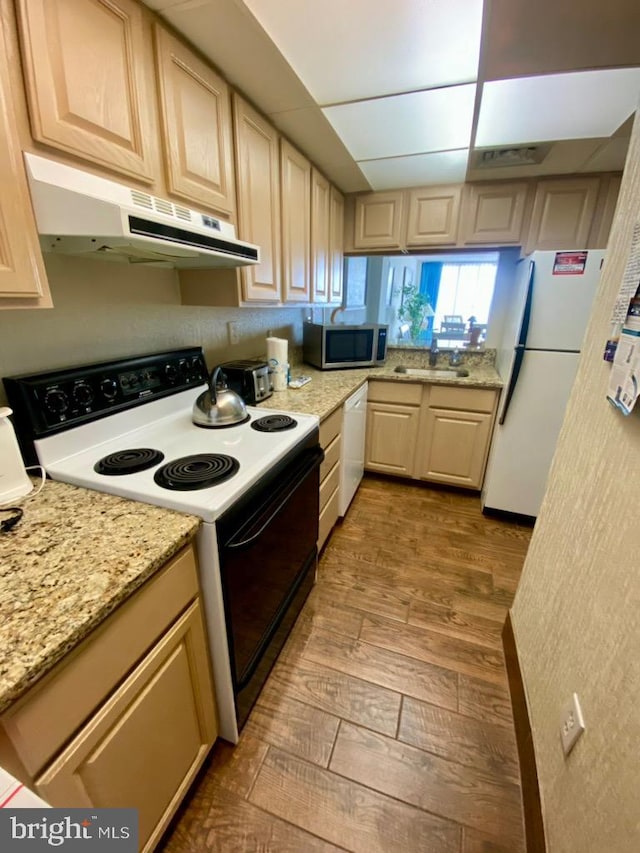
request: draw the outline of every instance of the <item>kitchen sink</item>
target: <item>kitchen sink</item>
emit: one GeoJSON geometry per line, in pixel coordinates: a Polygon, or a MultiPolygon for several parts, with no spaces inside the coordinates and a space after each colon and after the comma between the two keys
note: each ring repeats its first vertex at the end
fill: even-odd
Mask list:
{"type": "Polygon", "coordinates": [[[395,368],[395,372],[407,375],[426,378],[432,378],[448,376],[466,377],[469,376],[469,371],[465,368],[440,368],[436,367],[430,368],[411,368],[399,365],[395,368]]]}

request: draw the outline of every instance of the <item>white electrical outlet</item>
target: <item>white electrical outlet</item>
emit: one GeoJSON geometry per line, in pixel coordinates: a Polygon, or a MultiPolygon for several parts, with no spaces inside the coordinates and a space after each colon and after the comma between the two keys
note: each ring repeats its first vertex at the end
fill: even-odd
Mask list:
{"type": "Polygon", "coordinates": [[[229,344],[232,345],[238,344],[240,339],[239,332],[239,326],[238,322],[230,321],[227,324],[229,344]]]}
{"type": "Polygon", "coordinates": [[[561,716],[561,739],[565,756],[568,756],[585,729],[584,721],[577,693],[573,693],[571,699],[563,706],[561,716]]]}

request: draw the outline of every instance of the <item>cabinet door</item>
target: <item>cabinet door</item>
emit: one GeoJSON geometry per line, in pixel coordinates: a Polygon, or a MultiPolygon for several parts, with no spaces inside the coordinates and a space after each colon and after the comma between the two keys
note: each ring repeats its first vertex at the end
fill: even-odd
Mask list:
{"type": "Polygon", "coordinates": [[[278,302],[280,298],[281,255],[280,250],[280,177],[278,135],[275,129],[243,99],[234,93],[233,103],[234,109],[238,215],[238,233],[242,239],[260,246],[261,254],[261,264],[241,267],[243,302],[278,302]]]}
{"type": "Polygon", "coordinates": [[[225,81],[181,42],[156,24],[156,49],[158,82],[160,94],[162,133],[164,144],[168,190],[172,194],[199,205],[229,214],[235,211],[235,200],[230,99],[229,89],[225,81]]]}
{"type": "Polygon", "coordinates": [[[477,489],[481,488],[490,437],[493,415],[481,413],[428,408],[425,412],[424,437],[424,445],[420,451],[420,478],[477,489]]]}
{"type": "Polygon", "coordinates": [[[320,173],[312,168],[311,179],[311,290],[312,301],[318,303],[327,303],[329,296],[329,275],[330,269],[329,260],[330,214],[330,184],[320,173]]]}
{"type": "Polygon", "coordinates": [[[459,184],[454,186],[434,186],[411,191],[409,195],[409,207],[407,237],[406,245],[411,246],[421,246],[455,244],[457,240],[462,188],[459,184]]]}
{"type": "Polygon", "coordinates": [[[151,156],[154,132],[149,74],[141,8],[135,0],[91,0],[79,3],[74,0],[19,0],[19,25],[33,139],[147,183],[153,180],[151,156]]]}
{"type": "Polygon", "coordinates": [[[28,190],[19,142],[16,133],[16,124],[9,86],[9,74],[3,37],[0,31],[0,185],[2,189],[0,196],[0,308],[51,307],[51,301],[28,190]]]}
{"type": "Polygon", "coordinates": [[[413,476],[415,450],[418,431],[420,408],[396,404],[369,403],[367,407],[367,418],[365,460],[365,468],[371,470],[409,477],[413,476]]]}
{"type": "Polygon", "coordinates": [[[599,185],[599,178],[573,178],[567,179],[539,180],[537,185],[530,227],[526,243],[526,251],[557,249],[583,249],[587,247],[587,242],[597,200],[599,185]]]}
{"type": "Polygon", "coordinates": [[[281,139],[281,197],[282,219],[283,283],[283,301],[288,302],[310,302],[310,204],[311,166],[308,160],[284,139],[281,139]]]}
{"type": "Polygon", "coordinates": [[[36,792],[55,807],[136,807],[139,812],[140,850],[150,850],[166,826],[218,734],[202,618],[197,600],[164,636],[143,661],[87,724],[51,766],[36,782],[36,792]]]}
{"type": "Polygon", "coordinates": [[[329,274],[329,302],[337,304],[342,303],[343,289],[344,241],[344,196],[332,186],[330,194],[330,227],[329,260],[330,265],[329,274]]]}
{"type": "Polygon", "coordinates": [[[355,226],[354,247],[363,249],[374,248],[399,248],[401,244],[401,238],[403,222],[403,214],[405,195],[402,190],[386,192],[373,193],[357,196],[355,202],[355,226]]]}
{"type": "Polygon", "coordinates": [[[522,240],[522,231],[527,191],[526,182],[510,183],[497,182],[489,185],[468,185],[464,208],[464,232],[463,239],[465,243],[482,244],[519,244],[522,240]]]}

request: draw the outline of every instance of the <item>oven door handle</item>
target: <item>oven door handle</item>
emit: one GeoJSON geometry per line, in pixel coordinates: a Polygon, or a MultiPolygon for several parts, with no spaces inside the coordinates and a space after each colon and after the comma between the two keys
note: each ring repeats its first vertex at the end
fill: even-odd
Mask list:
{"type": "Polygon", "coordinates": [[[310,474],[319,467],[324,458],[324,451],[318,447],[304,461],[278,492],[270,503],[264,508],[256,522],[247,532],[246,528],[241,530],[239,535],[245,538],[237,539],[233,537],[222,546],[226,550],[235,550],[250,546],[264,531],[278,514],[293,494],[310,474]]]}

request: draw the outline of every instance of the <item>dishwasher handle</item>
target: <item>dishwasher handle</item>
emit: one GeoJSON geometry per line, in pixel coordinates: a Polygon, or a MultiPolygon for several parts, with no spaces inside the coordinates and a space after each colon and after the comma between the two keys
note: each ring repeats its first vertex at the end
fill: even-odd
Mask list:
{"type": "Polygon", "coordinates": [[[226,550],[236,550],[248,547],[259,538],[295,492],[313,471],[319,467],[324,459],[324,452],[322,448],[318,447],[305,457],[303,461],[277,492],[269,503],[259,513],[254,523],[248,527],[244,524],[240,531],[223,546],[226,550]]]}

